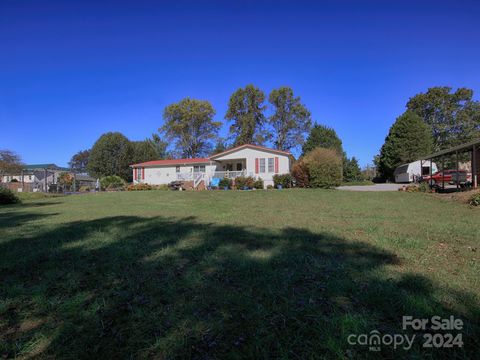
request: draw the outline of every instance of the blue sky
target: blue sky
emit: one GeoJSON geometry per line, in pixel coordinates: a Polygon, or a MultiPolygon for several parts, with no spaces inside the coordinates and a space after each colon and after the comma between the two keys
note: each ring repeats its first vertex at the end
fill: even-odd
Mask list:
{"type": "Polygon", "coordinates": [[[362,165],[370,162],[381,146],[390,126],[403,111],[409,97],[436,85],[472,87],[478,100],[480,92],[480,2],[476,1],[268,1],[57,1],[0,0],[0,147],[17,151],[26,163],[54,162],[65,166],[72,155],[79,150],[89,148],[103,132],[120,131],[132,140],[143,140],[161,126],[164,106],[188,96],[211,101],[217,112],[216,120],[223,120],[229,96],[238,88],[252,83],[267,92],[282,85],[291,86],[311,112],[314,121],[333,127],[341,138],[348,155],[358,157],[362,165]]]}

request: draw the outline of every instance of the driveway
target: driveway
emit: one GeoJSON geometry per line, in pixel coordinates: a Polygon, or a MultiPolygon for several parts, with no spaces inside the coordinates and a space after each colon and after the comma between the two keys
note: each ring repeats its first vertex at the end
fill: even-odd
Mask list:
{"type": "Polygon", "coordinates": [[[356,185],[348,186],[342,186],[335,188],[339,190],[356,191],[399,191],[397,190],[406,184],[381,183],[383,184],[366,185],[354,186],[356,185]]]}

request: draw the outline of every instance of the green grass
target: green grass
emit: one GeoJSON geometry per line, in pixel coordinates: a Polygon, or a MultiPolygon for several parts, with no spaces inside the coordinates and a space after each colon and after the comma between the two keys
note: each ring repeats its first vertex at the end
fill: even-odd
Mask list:
{"type": "Polygon", "coordinates": [[[343,186],[363,186],[374,185],[375,183],[369,180],[360,180],[356,181],[344,182],[340,185],[343,186]]]}
{"type": "Polygon", "coordinates": [[[480,210],[428,195],[396,192],[362,193],[320,190],[285,190],[281,191],[145,192],[108,193],[24,200],[23,204],[0,207],[0,356],[79,359],[106,358],[211,359],[270,358],[293,359],[336,358],[476,358],[480,350],[480,293],[479,238],[480,210]],[[458,349],[423,349],[419,338],[409,352],[384,346],[381,352],[371,352],[365,347],[348,345],[346,336],[378,330],[382,333],[401,333],[402,314],[428,319],[434,315],[447,316],[451,314],[464,320],[463,339],[465,347],[458,349]]]}

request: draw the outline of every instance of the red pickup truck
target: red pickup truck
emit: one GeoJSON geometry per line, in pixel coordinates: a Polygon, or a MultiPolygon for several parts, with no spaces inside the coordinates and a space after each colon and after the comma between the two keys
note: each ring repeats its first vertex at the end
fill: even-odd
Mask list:
{"type": "Polygon", "coordinates": [[[442,183],[451,184],[462,184],[460,185],[467,184],[471,179],[471,174],[467,173],[467,171],[463,170],[447,170],[443,171],[439,171],[435,173],[431,176],[427,175],[428,176],[422,176],[422,181],[427,182],[433,186],[437,185],[441,185],[442,183]]]}

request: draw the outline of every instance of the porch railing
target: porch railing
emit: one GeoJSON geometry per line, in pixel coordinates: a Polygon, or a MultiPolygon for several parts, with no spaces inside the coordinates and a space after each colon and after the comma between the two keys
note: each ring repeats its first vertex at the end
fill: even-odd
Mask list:
{"type": "Polygon", "coordinates": [[[243,171],[216,171],[214,172],[212,177],[219,178],[226,178],[233,179],[240,176],[246,176],[247,173],[246,170],[241,170],[243,171]]]}

